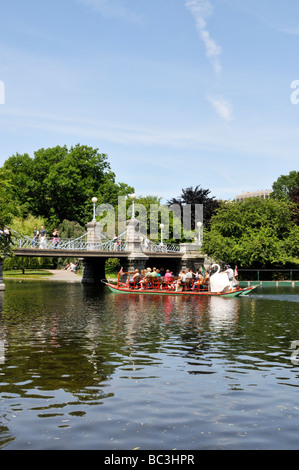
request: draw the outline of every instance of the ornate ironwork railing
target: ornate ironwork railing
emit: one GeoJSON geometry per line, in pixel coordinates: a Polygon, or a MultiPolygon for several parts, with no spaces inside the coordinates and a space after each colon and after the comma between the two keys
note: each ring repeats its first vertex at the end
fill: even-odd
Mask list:
{"type": "Polygon", "coordinates": [[[15,231],[10,229],[12,235],[11,240],[13,249],[30,249],[53,250],[73,250],[86,251],[90,250],[103,251],[126,251],[126,241],[122,241],[121,243],[116,243],[112,240],[110,240],[103,236],[100,242],[88,242],[86,233],[75,239],[54,237],[36,240],[27,236],[22,235],[15,231]]]}
{"type": "MultiPolygon", "coordinates": [[[[127,247],[126,232],[111,240],[104,236],[103,234],[100,241],[93,242],[87,241],[87,233],[75,239],[67,238],[52,237],[43,239],[40,238],[36,239],[26,236],[20,234],[14,230],[10,228],[12,248],[15,249],[24,249],[59,250],[73,250],[86,251],[90,250],[99,251],[126,251],[127,247]]],[[[140,234],[142,238],[141,249],[143,252],[162,253],[177,253],[181,252],[181,248],[179,244],[166,244],[162,243],[158,244],[154,243],[145,236],[140,234]]]]}
{"type": "Polygon", "coordinates": [[[141,235],[143,236],[142,249],[143,252],[168,253],[178,253],[182,250],[179,244],[163,244],[165,243],[156,244],[150,240],[145,236],[141,235]]]}
{"type": "Polygon", "coordinates": [[[41,242],[37,242],[30,239],[20,238],[17,243],[13,243],[14,248],[28,248],[44,250],[73,250],[86,251],[90,250],[101,251],[126,251],[126,242],[121,245],[116,245],[112,241],[103,239],[103,241],[94,243],[83,240],[73,239],[47,239],[41,242]]]}

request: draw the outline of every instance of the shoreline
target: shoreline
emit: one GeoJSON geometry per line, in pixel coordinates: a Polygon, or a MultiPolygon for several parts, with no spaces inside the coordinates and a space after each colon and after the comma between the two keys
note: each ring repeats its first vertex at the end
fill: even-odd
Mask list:
{"type": "Polygon", "coordinates": [[[240,287],[248,287],[252,286],[263,287],[299,287],[299,281],[296,281],[285,280],[281,281],[240,281],[239,284],[240,287]]]}
{"type": "Polygon", "coordinates": [[[50,274],[48,275],[38,276],[34,276],[30,277],[30,271],[27,278],[26,274],[22,276],[6,276],[4,271],[4,282],[8,280],[17,280],[19,281],[34,280],[43,281],[41,280],[50,281],[58,281],[77,282],[81,282],[82,278],[82,275],[79,275],[73,272],[68,271],[64,270],[59,270],[47,269],[44,271],[50,274]]]}
{"type": "MultiPolygon", "coordinates": [[[[30,280],[60,281],[73,282],[82,282],[82,275],[79,275],[73,272],[62,269],[54,270],[56,269],[44,269],[45,272],[49,273],[49,275],[45,274],[42,276],[30,276],[30,272],[22,276],[6,276],[4,271],[4,282],[7,280],[25,280],[23,281],[30,280]]],[[[248,287],[252,286],[263,287],[299,287],[299,281],[284,280],[278,281],[240,281],[239,283],[240,287],[248,287]]],[[[114,280],[113,274],[109,280],[114,280]]]]}

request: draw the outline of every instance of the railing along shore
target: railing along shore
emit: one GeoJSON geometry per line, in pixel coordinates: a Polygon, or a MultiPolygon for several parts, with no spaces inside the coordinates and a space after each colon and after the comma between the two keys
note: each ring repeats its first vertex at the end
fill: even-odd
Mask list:
{"type": "Polygon", "coordinates": [[[240,269],[238,267],[239,280],[242,281],[258,281],[256,282],[263,281],[294,281],[299,280],[299,269],[291,268],[262,269],[256,268],[240,269]]]}

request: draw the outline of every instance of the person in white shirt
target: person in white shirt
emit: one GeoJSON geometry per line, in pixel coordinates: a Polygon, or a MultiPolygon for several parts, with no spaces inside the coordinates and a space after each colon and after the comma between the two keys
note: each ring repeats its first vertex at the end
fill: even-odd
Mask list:
{"type": "Polygon", "coordinates": [[[223,271],[227,273],[231,288],[233,289],[234,288],[235,280],[234,276],[234,272],[230,265],[226,265],[226,269],[227,270],[223,271]]]}

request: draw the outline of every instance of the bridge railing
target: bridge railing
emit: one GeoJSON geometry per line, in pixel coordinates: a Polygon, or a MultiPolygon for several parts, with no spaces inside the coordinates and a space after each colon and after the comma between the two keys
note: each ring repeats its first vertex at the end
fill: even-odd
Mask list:
{"type": "Polygon", "coordinates": [[[126,242],[118,243],[117,244],[103,236],[100,242],[88,242],[86,233],[76,239],[66,238],[55,238],[49,237],[44,240],[36,239],[22,235],[10,228],[12,249],[30,249],[53,250],[73,250],[86,251],[90,250],[101,251],[126,251],[126,242]]]}
{"type": "MultiPolygon", "coordinates": [[[[92,250],[97,251],[126,251],[127,249],[126,232],[118,236],[117,239],[111,240],[102,235],[101,240],[92,242],[87,241],[87,233],[75,239],[67,238],[60,238],[50,237],[43,240],[40,239],[36,240],[32,237],[22,235],[10,228],[11,236],[12,248],[27,249],[64,250],[69,250],[88,251],[92,250]]],[[[181,246],[178,244],[165,244],[163,243],[157,244],[150,240],[144,235],[140,234],[142,238],[141,249],[143,252],[160,253],[177,253],[181,252],[181,246]]]]}
{"type": "Polygon", "coordinates": [[[178,253],[182,250],[179,244],[163,244],[165,243],[156,244],[150,240],[146,237],[142,235],[143,236],[142,249],[143,252],[167,253],[178,253]]]}
{"type": "Polygon", "coordinates": [[[103,242],[97,242],[95,243],[84,240],[72,239],[58,239],[58,241],[54,239],[47,239],[42,242],[26,238],[21,238],[17,240],[17,243],[13,243],[14,248],[24,249],[33,248],[31,249],[50,250],[73,250],[86,251],[90,250],[101,251],[125,251],[126,247],[126,243],[122,243],[122,245],[117,245],[108,239],[108,241],[104,239],[103,242]]]}

